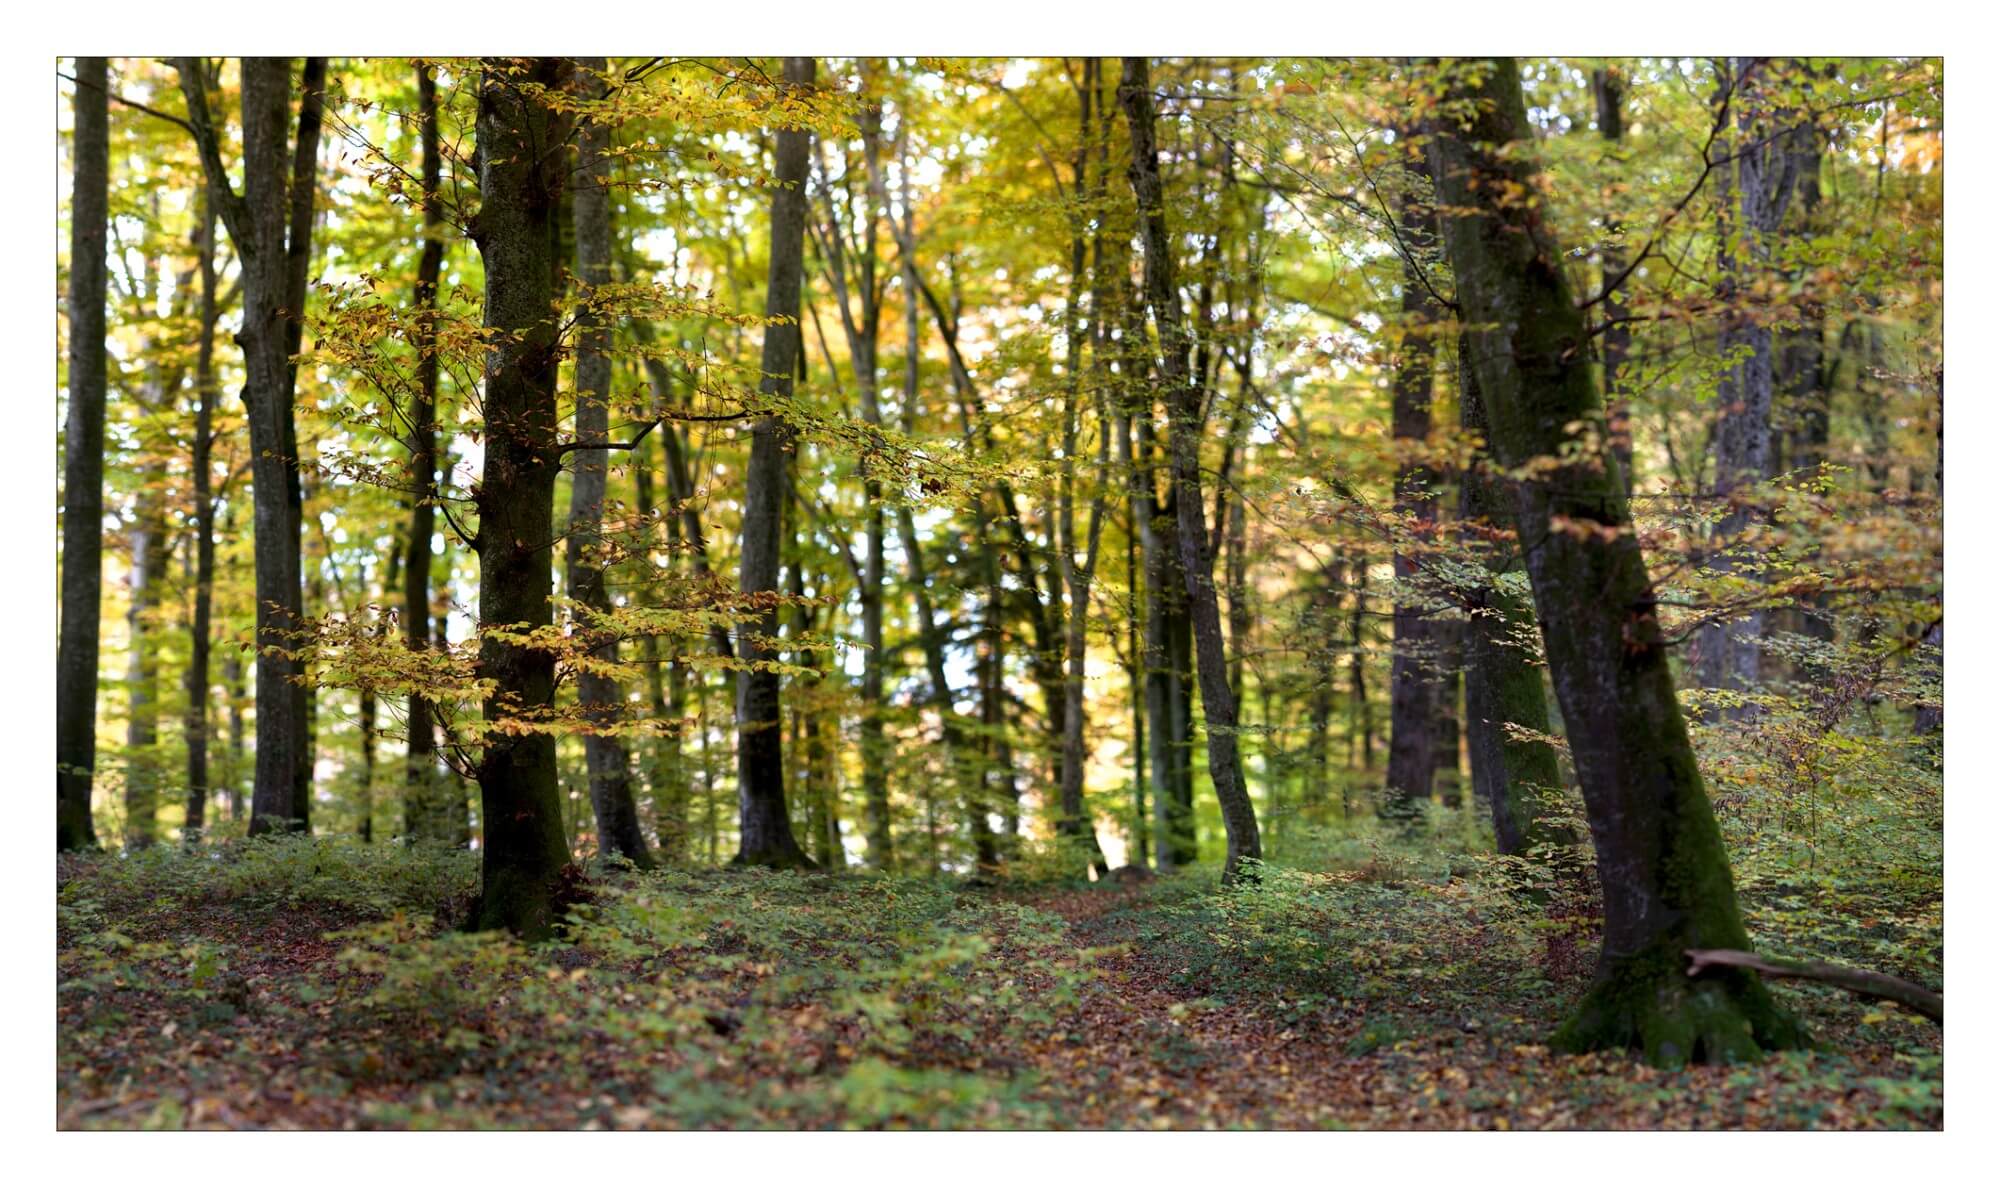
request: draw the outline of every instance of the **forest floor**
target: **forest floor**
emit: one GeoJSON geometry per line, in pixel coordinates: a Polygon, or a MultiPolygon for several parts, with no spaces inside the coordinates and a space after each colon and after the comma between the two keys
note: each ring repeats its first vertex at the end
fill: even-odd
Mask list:
{"type": "Polygon", "coordinates": [[[442,929],[471,895],[469,857],[294,841],[216,851],[64,860],[59,866],[57,1123],[61,1128],[1063,1128],[1171,1129],[1934,1128],[1943,1124],[1940,1033],[1923,1020],[1815,987],[1777,986],[1782,1002],[1803,1016],[1822,1047],[1741,1066],[1659,1071],[1619,1055],[1557,1056],[1542,1044],[1587,975],[1589,945],[1498,893],[1477,871],[1422,874],[1379,864],[1308,874],[1274,869],[1253,891],[1217,892],[1212,869],[1134,883],[971,885],[961,880],[691,872],[600,877],[562,942],[536,949],[442,929]]]}

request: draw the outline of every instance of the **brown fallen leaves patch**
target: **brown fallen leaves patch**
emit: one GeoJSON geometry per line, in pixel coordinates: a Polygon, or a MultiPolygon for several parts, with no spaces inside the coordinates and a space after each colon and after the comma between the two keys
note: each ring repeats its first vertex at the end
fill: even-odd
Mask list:
{"type": "MultiPolygon", "coordinates": [[[[962,911],[1017,901],[1067,921],[1065,935],[1014,938],[997,918],[981,962],[1013,971],[1025,1004],[1056,1003],[1033,1021],[980,1009],[982,991],[940,996],[929,1028],[887,1054],[863,1014],[820,1002],[810,976],[780,994],[781,979],[802,973],[765,960],[727,961],[737,942],[718,924],[697,956],[631,956],[620,966],[574,948],[536,957],[541,973],[451,1019],[451,1034],[473,1037],[453,1049],[444,1032],[355,1009],[374,981],[343,964],[333,934],[357,921],[315,911],[162,910],[132,931],[131,948],[107,955],[67,936],[59,952],[58,1126],[69,1128],[344,1129],[390,1126],[573,1128],[930,1126],[1113,1129],[1645,1129],[1937,1127],[1943,1122],[1936,1033],[1918,1024],[1827,996],[1793,995],[1830,1050],[1777,1056],[1755,1066],[1659,1072],[1617,1055],[1556,1056],[1542,1046],[1551,999],[1447,1006],[1416,993],[1295,1005],[1207,995],[1181,975],[1177,954],[1146,939],[1155,888],[1142,886],[959,896],[962,911]],[[1091,948],[1090,973],[1058,997],[1055,959],[1091,948]],[[226,970],[202,977],[203,946],[226,947],[226,970]]],[[[797,965],[839,961],[833,935],[798,947],[797,965]]],[[[895,990],[907,999],[925,994],[921,977],[895,990]]]]}

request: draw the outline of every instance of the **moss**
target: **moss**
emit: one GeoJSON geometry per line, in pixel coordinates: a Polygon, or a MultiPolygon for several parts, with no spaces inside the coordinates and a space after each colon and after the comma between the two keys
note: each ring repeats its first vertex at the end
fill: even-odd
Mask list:
{"type": "Polygon", "coordinates": [[[1663,941],[1639,956],[1612,960],[1550,1042],[1556,1050],[1574,1053],[1603,1050],[1631,1050],[1655,1067],[1678,1068],[1690,1063],[1722,1064],[1754,1061],[1766,1052],[1807,1047],[1810,1039],[1802,1025],[1774,1002],[1762,982],[1746,970],[1720,969],[1689,979],[1679,938],[1663,941]]]}

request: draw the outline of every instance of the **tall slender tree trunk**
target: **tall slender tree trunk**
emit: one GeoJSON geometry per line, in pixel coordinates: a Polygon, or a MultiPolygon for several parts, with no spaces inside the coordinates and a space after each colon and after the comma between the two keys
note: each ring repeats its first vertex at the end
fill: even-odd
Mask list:
{"type": "Polygon", "coordinates": [[[209,766],[209,729],[213,586],[215,554],[214,524],[215,504],[212,488],[213,413],[219,393],[214,372],[214,333],[219,314],[214,247],[217,219],[212,197],[204,193],[197,251],[201,284],[195,386],[197,404],[190,464],[193,491],[195,574],[190,630],[190,652],[185,678],[186,805],[183,838],[192,845],[205,829],[208,802],[212,794],[209,766]]]}
{"type": "MultiPolygon", "coordinates": [[[[1608,406],[1607,426],[1612,454],[1617,458],[1625,491],[1629,498],[1633,489],[1633,446],[1627,394],[1622,384],[1632,339],[1627,306],[1620,291],[1613,291],[1603,303],[1604,328],[1600,347],[1604,390],[1608,406]]],[[[1614,157],[1620,150],[1624,134],[1624,101],[1626,84],[1622,69],[1613,64],[1592,71],[1591,82],[1599,133],[1614,157]]],[[[1606,215],[1604,233],[1607,241],[1599,253],[1602,283],[1607,284],[1625,270],[1625,260],[1619,220],[1606,215]]]]}
{"type": "Polygon", "coordinates": [[[485,59],[479,83],[477,132],[482,204],[472,231],[485,265],[485,325],[496,334],[485,359],[485,459],[479,494],[480,625],[479,672],[494,683],[484,707],[488,730],[478,772],[483,832],[481,893],[472,922],[479,929],[505,928],[531,938],[546,937],[555,922],[554,884],[570,858],[558,790],[554,737],[535,728],[552,714],[556,671],[552,652],[508,643],[499,633],[551,626],[553,494],[561,460],[557,438],[557,222],[569,171],[567,155],[555,149],[569,137],[569,120],[548,101],[567,83],[570,68],[564,59],[485,59]]]}
{"type": "MultiPolygon", "coordinates": [[[[410,457],[411,507],[403,575],[403,623],[406,645],[413,651],[428,650],[432,645],[430,595],[438,463],[437,431],[440,366],[436,353],[438,289],[446,248],[446,230],[440,190],[442,163],[438,124],[438,98],[431,66],[418,65],[422,238],[413,297],[417,312],[412,344],[417,354],[415,403],[410,412],[410,457]]],[[[408,698],[404,833],[416,842],[452,845],[466,829],[464,800],[455,783],[440,774],[436,748],[434,710],[429,700],[415,692],[408,698]]]]}
{"type": "Polygon", "coordinates": [[[287,153],[292,79],[290,58],[242,59],[243,191],[239,196],[231,185],[207,105],[205,70],[195,58],[180,58],[176,63],[211,196],[235,245],[240,262],[244,313],[237,340],[243,351],[247,376],[243,394],[251,437],[256,617],[256,771],[252,795],[250,833],[307,828],[309,808],[299,782],[309,770],[302,663],[288,656],[301,620],[300,494],[289,359],[298,302],[292,302],[287,241],[287,153]]]}
{"type": "MultiPolygon", "coordinates": [[[[1392,558],[1399,591],[1393,614],[1394,640],[1390,680],[1390,742],[1383,816],[1413,827],[1430,801],[1438,759],[1443,692],[1437,626],[1425,610],[1409,601],[1409,587],[1421,570],[1416,557],[1399,551],[1392,558]]],[[[1430,214],[1414,196],[1405,195],[1399,216],[1404,246],[1401,335],[1393,368],[1391,434],[1397,446],[1423,448],[1431,433],[1436,344],[1433,332],[1438,313],[1421,276],[1422,260],[1410,258],[1434,244],[1430,214]]],[[[1407,463],[1399,459],[1394,508],[1421,538],[1433,531],[1437,517],[1436,470],[1426,462],[1407,463]]],[[[1409,171],[1413,178],[1422,171],[1413,165],[1409,171]]]]}
{"type": "Polygon", "coordinates": [[[68,306],[68,403],[65,431],[60,635],[57,664],[57,818],[59,851],[97,847],[91,807],[96,761],[96,719],[102,573],[103,465],[107,379],[105,343],[107,282],[106,263],[109,173],[108,60],[101,57],[76,58],[68,306]]]}
{"type": "Polygon", "coordinates": [[[128,850],[150,847],[157,838],[157,793],[160,774],[157,749],[159,705],[157,642],[153,639],[168,552],[161,489],[166,481],[164,463],[150,463],[141,468],[134,517],[128,532],[130,551],[128,620],[128,675],[127,749],[124,796],[126,816],[125,840],[128,850]]]}
{"type": "MultiPolygon", "coordinates": [[[[612,233],[607,151],[612,129],[589,115],[577,119],[578,168],[571,201],[577,280],[587,289],[576,336],[575,367],[576,384],[575,431],[579,442],[608,441],[612,366],[608,352],[610,329],[587,302],[611,279],[612,233]]],[[[577,678],[579,706],[591,729],[584,737],[589,794],[600,854],[621,856],[643,870],[653,865],[640,825],[631,782],[629,752],[617,732],[623,715],[624,691],[617,679],[587,670],[577,678]]],[[[615,634],[602,622],[612,609],[604,559],[603,519],[609,451],[584,448],[574,451],[565,563],[568,594],[583,614],[579,629],[588,635],[607,634],[607,641],[590,650],[594,658],[616,664],[619,648],[615,634]]],[[[605,58],[576,59],[571,89],[585,99],[602,95],[605,58]]]]}
{"type": "Polygon", "coordinates": [[[1180,553],[1190,605],[1196,662],[1206,725],[1210,775],[1222,811],[1227,839],[1224,881],[1237,879],[1244,861],[1262,859],[1256,816],[1244,779],[1238,745],[1235,695],[1229,684],[1219,609],[1208,553],[1199,457],[1203,397],[1197,379],[1189,373],[1189,342],[1181,311],[1154,137],[1154,112],[1148,65],[1144,58],[1126,58],[1119,94],[1131,132],[1133,164],[1131,175],[1139,208],[1145,255],[1145,290],[1160,340],[1161,374],[1167,393],[1170,445],[1180,553]]]}
{"type": "MultiPolygon", "coordinates": [[[[737,674],[739,849],[734,864],[788,867],[812,865],[793,837],[786,805],[781,731],[781,677],[774,671],[749,668],[737,674]]],[[[799,322],[810,131],[796,127],[776,133],[776,183],[772,204],[766,316],[777,320],[764,329],[760,393],[780,401],[789,399],[802,340],[799,322]]],[[[766,415],[752,429],[743,505],[740,590],[747,596],[767,596],[777,593],[785,484],[791,433],[782,416],[766,415]]],[[[745,661],[776,660],[777,613],[774,603],[740,640],[745,661]]],[[[784,63],[785,88],[798,92],[812,87],[815,70],[812,58],[790,57],[784,63]]]]}
{"type": "MultiPolygon", "coordinates": [[[[1589,817],[1604,900],[1604,930],[1596,983],[1554,1039],[1565,1050],[1636,1047],[1652,1062],[1727,1061],[1802,1042],[1800,1027],[1776,1007],[1754,975],[1740,969],[1689,978],[1684,953],[1689,948],[1748,949],[1728,863],[1674,692],[1653,589],[1616,470],[1582,458],[1514,487],[1514,504],[1524,550],[1548,661],[1589,817]],[[1555,527],[1566,520],[1603,530],[1569,533],[1555,527]]],[[[1568,289],[1561,250],[1534,206],[1505,201],[1504,194],[1533,194],[1536,160],[1516,63],[1502,59],[1451,64],[1447,98],[1473,114],[1463,125],[1449,127],[1430,146],[1446,239],[1497,461],[1509,469],[1561,454],[1572,423],[1592,424],[1602,412],[1583,319],[1568,289]]]]}

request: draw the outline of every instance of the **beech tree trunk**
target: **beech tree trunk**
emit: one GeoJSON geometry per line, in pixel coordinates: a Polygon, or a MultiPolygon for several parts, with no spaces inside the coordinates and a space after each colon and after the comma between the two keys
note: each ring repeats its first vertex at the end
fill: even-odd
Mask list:
{"type": "Polygon", "coordinates": [[[161,489],[166,479],[164,463],[152,463],[141,469],[134,518],[127,533],[130,549],[128,580],[128,699],[124,805],[126,814],[125,842],[128,849],[139,850],[152,845],[157,836],[158,734],[159,704],[157,645],[152,632],[161,600],[160,584],[168,554],[161,489]]]}
{"type": "MultiPolygon", "coordinates": [[[[584,738],[589,790],[600,854],[621,856],[644,870],[654,865],[640,826],[630,775],[630,757],[623,739],[615,733],[623,716],[624,691],[617,679],[585,671],[577,677],[579,705],[592,730],[584,738]]],[[[607,481],[608,450],[583,448],[574,451],[565,565],[568,593],[583,613],[579,629],[586,634],[607,633],[610,638],[591,652],[595,657],[615,664],[619,650],[615,633],[606,632],[598,621],[613,608],[606,582],[602,523],[607,481]]],[[[611,129],[594,119],[584,116],[577,121],[578,169],[571,202],[577,279],[589,293],[610,282],[612,233],[607,150],[611,129]]],[[[586,305],[578,314],[575,360],[576,389],[575,432],[579,442],[608,441],[608,402],[612,374],[608,326],[586,305]]],[[[572,88],[582,97],[594,99],[602,93],[605,58],[577,59],[572,88]]]]}
{"type": "MultiPolygon", "coordinates": [[[[736,714],[739,785],[739,850],[732,864],[798,868],[813,865],[794,839],[786,804],[781,731],[781,677],[775,672],[748,667],[737,674],[736,714]]],[[[765,327],[759,393],[779,401],[789,399],[802,341],[799,322],[810,131],[784,128],[776,133],[776,183],[772,203],[766,317],[782,320],[765,327]]],[[[777,595],[785,483],[791,433],[782,415],[765,415],[753,426],[743,502],[740,591],[752,597],[777,595]]],[[[778,660],[776,602],[740,636],[742,659],[752,663],[778,660]]],[[[784,61],[784,86],[798,91],[813,86],[814,60],[792,56],[784,61]]]]}
{"type": "Polygon", "coordinates": [[[218,393],[213,363],[214,333],[219,314],[214,247],[217,219],[212,195],[204,193],[197,251],[201,284],[195,386],[197,404],[190,464],[193,488],[195,573],[190,629],[190,654],[184,680],[185,701],[184,724],[187,782],[183,838],[192,845],[205,829],[211,786],[209,770],[209,727],[215,503],[212,488],[213,415],[218,393]]]}
{"type": "MultiPolygon", "coordinates": [[[[1424,610],[1410,602],[1406,588],[1398,597],[1393,610],[1394,639],[1390,680],[1390,742],[1383,816],[1409,827],[1420,821],[1430,799],[1438,760],[1443,697],[1437,627],[1424,610]]],[[[1436,348],[1433,329],[1437,313],[1419,271],[1422,262],[1405,257],[1403,263],[1402,322],[1392,381],[1391,436],[1400,448],[1421,447],[1430,436],[1436,348]]],[[[1400,463],[1394,492],[1397,515],[1410,517],[1419,536],[1436,523],[1435,469],[1426,463],[1400,463]]],[[[1399,216],[1406,253],[1418,253],[1434,242],[1430,215],[1413,196],[1405,196],[1399,216]]],[[[1399,587],[1414,580],[1420,571],[1416,559],[1399,551],[1392,560],[1399,587]]]]}
{"type": "MultiPolygon", "coordinates": [[[[403,575],[403,623],[406,645],[416,652],[432,647],[430,593],[438,470],[437,407],[440,371],[436,351],[437,292],[446,249],[446,231],[440,194],[442,161],[439,141],[437,91],[431,67],[421,64],[417,70],[421,164],[422,242],[413,297],[418,316],[411,342],[417,353],[415,403],[410,412],[410,472],[412,499],[403,575]]],[[[466,806],[455,782],[439,771],[433,709],[427,698],[414,694],[408,698],[404,833],[415,842],[454,845],[467,833],[466,806]]]]}
{"type": "MultiPolygon", "coordinates": [[[[1633,492],[1633,448],[1627,395],[1621,383],[1632,338],[1627,308],[1620,293],[1613,292],[1602,305],[1606,324],[1600,339],[1604,390],[1608,408],[1607,426],[1612,452],[1618,460],[1627,497],[1633,492]]],[[[1609,65],[1592,71],[1591,82],[1599,134],[1615,158],[1623,141],[1625,81],[1621,68],[1609,65]]],[[[1624,272],[1625,258],[1618,219],[1606,216],[1604,233],[1608,242],[1599,251],[1602,284],[1624,272]]]]}
{"type": "Polygon", "coordinates": [[[566,154],[554,149],[570,135],[569,120],[548,101],[569,79],[565,59],[484,59],[479,83],[477,128],[481,207],[472,231],[486,269],[485,325],[496,334],[485,358],[485,459],[477,498],[480,575],[479,672],[495,684],[483,707],[488,731],[478,771],[483,831],[481,891],[472,922],[477,929],[505,928],[534,940],[547,936],[555,923],[554,884],[570,858],[559,800],[554,737],[540,729],[552,714],[555,686],[554,654],[509,643],[498,634],[551,626],[553,493],[561,461],[557,439],[557,222],[570,167],[566,154]]]}
{"type": "MultiPolygon", "coordinates": [[[[1751,973],[1731,969],[1690,979],[1680,961],[1686,948],[1748,949],[1727,859],[1675,696],[1653,591],[1616,465],[1581,456],[1514,488],[1515,510],[1548,662],[1586,804],[1604,898],[1604,933],[1595,984],[1554,1040],[1562,1049],[1635,1048],[1656,1064],[1748,1059],[1764,1049],[1797,1046],[1805,1037],[1751,973]]],[[[1569,292],[1560,250],[1538,208],[1502,196],[1535,193],[1533,137],[1513,59],[1451,62],[1448,95],[1473,113],[1433,140],[1432,158],[1460,310],[1500,465],[1511,468],[1560,455],[1571,423],[1593,424],[1602,411],[1582,314],[1569,292]]]]}
{"type": "Polygon", "coordinates": [[[1167,394],[1170,446],[1181,562],[1190,604],[1196,661],[1206,725],[1210,775],[1222,809],[1227,839],[1224,882],[1235,881],[1245,860],[1261,860],[1261,846],[1254,809],[1244,779],[1238,745],[1235,695],[1229,684],[1220,613],[1209,559],[1199,458],[1202,411],[1201,389],[1189,370],[1189,342],[1181,311],[1154,137],[1154,114],[1148,64],[1144,58],[1126,58],[1119,96],[1130,129],[1133,161],[1131,176],[1141,218],[1146,296],[1158,332],[1163,381],[1167,394]]]}
{"type": "Polygon", "coordinates": [[[102,574],[103,466],[107,380],[106,331],[108,188],[109,184],[108,59],[100,57],[76,58],[68,297],[68,399],[64,443],[62,564],[57,684],[57,820],[59,852],[98,846],[91,810],[96,756],[96,720],[102,574]]]}
{"type": "Polygon", "coordinates": [[[256,625],[256,765],[249,830],[254,835],[281,829],[307,830],[310,810],[300,782],[309,771],[303,665],[283,653],[295,646],[302,613],[300,535],[301,503],[288,355],[293,343],[290,267],[287,244],[287,155],[292,82],[290,58],[242,58],[243,193],[233,190],[208,110],[204,70],[195,58],[180,58],[176,63],[210,192],[239,256],[244,317],[237,340],[244,353],[246,382],[243,393],[251,439],[256,625]]]}
{"type": "MultiPolygon", "coordinates": [[[[1510,725],[1545,737],[1551,732],[1541,669],[1523,637],[1535,629],[1532,605],[1502,585],[1477,586],[1464,632],[1466,732],[1474,793],[1490,810],[1500,853],[1521,857],[1542,842],[1573,841],[1566,831],[1543,823],[1542,801],[1563,791],[1558,755],[1548,742],[1509,732],[1510,725]]],[[[1485,566],[1495,576],[1518,571],[1521,565],[1511,490],[1492,470],[1490,452],[1482,450],[1461,475],[1461,516],[1469,533],[1492,540],[1485,566]]],[[[1460,335],[1460,428],[1484,441],[1491,437],[1468,337],[1460,335]]]]}

